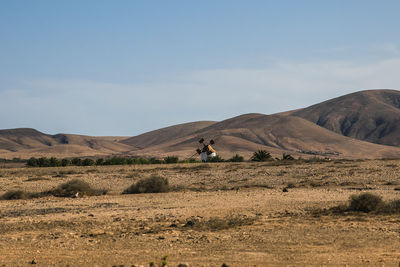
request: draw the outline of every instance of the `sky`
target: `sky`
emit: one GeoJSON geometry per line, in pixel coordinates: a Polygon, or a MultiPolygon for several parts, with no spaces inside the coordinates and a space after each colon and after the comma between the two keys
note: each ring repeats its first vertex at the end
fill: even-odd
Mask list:
{"type": "Polygon", "coordinates": [[[345,94],[368,89],[400,89],[400,16],[400,1],[340,0],[335,1],[305,0],[266,0],[262,1],[212,0],[191,1],[177,0],[112,0],[0,0],[0,129],[21,128],[33,128],[49,134],[68,133],[102,136],[132,136],[171,125],[202,120],[220,121],[246,113],[271,114],[304,107],[345,94]]]}

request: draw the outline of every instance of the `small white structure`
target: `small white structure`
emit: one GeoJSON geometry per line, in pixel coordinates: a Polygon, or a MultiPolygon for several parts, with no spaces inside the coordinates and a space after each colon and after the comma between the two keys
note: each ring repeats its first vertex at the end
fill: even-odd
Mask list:
{"type": "Polygon", "coordinates": [[[206,162],[209,158],[215,157],[217,155],[215,150],[212,148],[211,144],[214,144],[214,142],[215,141],[211,140],[209,145],[208,145],[204,143],[204,139],[203,138],[198,142],[201,144],[203,144],[203,148],[201,149],[197,149],[197,152],[200,156],[202,162],[206,162]]]}
{"type": "Polygon", "coordinates": [[[201,156],[201,160],[202,162],[206,162],[208,157],[208,156],[206,152],[203,152],[199,155],[201,156]]]}

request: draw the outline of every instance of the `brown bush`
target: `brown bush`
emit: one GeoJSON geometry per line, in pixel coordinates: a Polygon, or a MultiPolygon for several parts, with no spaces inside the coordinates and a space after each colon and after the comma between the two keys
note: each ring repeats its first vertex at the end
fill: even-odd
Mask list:
{"type": "Polygon", "coordinates": [[[153,175],[152,177],[146,178],[140,180],[134,184],[133,183],[130,187],[123,191],[123,194],[130,194],[149,193],[157,193],[168,192],[170,188],[169,187],[169,182],[167,178],[164,178],[159,176],[153,175]]]}
{"type": "Polygon", "coordinates": [[[105,190],[101,190],[93,189],[89,184],[84,181],[78,179],[74,179],[59,186],[55,189],[45,192],[41,194],[48,195],[52,195],[58,197],[64,197],[85,196],[92,196],[103,195],[107,193],[107,191],[105,190]]]}
{"type": "Polygon", "coordinates": [[[0,197],[0,199],[5,200],[11,200],[24,199],[28,199],[33,197],[31,193],[20,190],[12,190],[7,192],[0,197]]]}
{"type": "Polygon", "coordinates": [[[352,195],[350,198],[348,210],[351,211],[359,211],[368,213],[369,212],[377,210],[377,208],[381,205],[383,205],[382,197],[371,193],[363,193],[359,195],[352,195]]]}

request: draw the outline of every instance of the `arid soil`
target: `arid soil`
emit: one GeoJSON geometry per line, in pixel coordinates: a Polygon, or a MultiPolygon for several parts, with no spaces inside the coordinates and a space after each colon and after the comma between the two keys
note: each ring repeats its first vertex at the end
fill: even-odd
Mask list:
{"type": "Polygon", "coordinates": [[[17,189],[33,192],[39,192],[51,189],[60,184],[76,178],[82,179],[95,188],[108,190],[108,195],[89,197],[67,198],[47,197],[24,200],[0,200],[0,266],[29,266],[33,263],[40,266],[149,266],[150,261],[161,266],[161,258],[168,254],[167,264],[174,267],[181,263],[187,263],[191,266],[220,266],[224,263],[231,266],[398,266],[400,261],[400,215],[378,215],[367,213],[352,213],[341,215],[317,214],[313,211],[347,203],[350,195],[365,192],[371,192],[382,196],[384,200],[400,199],[400,160],[352,161],[336,161],[327,162],[291,163],[281,165],[276,162],[254,163],[183,164],[164,165],[44,168],[0,168],[0,194],[17,189]],[[172,192],[166,193],[121,195],[122,191],[136,181],[155,174],[168,178],[172,192]],[[288,192],[282,192],[286,186],[288,192]]]}

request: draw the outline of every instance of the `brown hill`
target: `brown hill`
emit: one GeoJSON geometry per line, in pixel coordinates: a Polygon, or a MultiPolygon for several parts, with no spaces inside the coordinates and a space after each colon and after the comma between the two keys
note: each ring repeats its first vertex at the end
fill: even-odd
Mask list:
{"type": "Polygon", "coordinates": [[[215,149],[224,159],[238,153],[248,158],[257,149],[265,149],[275,156],[280,156],[283,152],[298,156],[316,155],[332,157],[365,158],[400,157],[400,92],[393,90],[373,90],[358,92],[337,98],[303,109],[271,115],[257,114],[246,114],[219,122],[205,121],[180,124],[145,133],[134,137],[125,138],[121,137],[96,137],[67,134],[48,135],[32,129],[22,129],[0,130],[0,158],[51,156],[57,157],[130,155],[162,157],[168,155],[177,155],[184,159],[194,154],[200,138],[212,139],[216,141],[215,149]],[[381,145],[373,143],[388,144],[381,145]]]}
{"type": "Polygon", "coordinates": [[[130,146],[118,142],[123,138],[98,137],[94,137],[79,135],[65,134],[49,135],[33,129],[25,128],[18,129],[0,130],[0,157],[8,158],[13,157],[27,158],[31,156],[58,156],[62,155],[62,157],[85,156],[107,155],[123,153],[132,149],[130,146]]]}
{"type": "Polygon", "coordinates": [[[169,141],[174,139],[183,137],[191,134],[199,130],[207,127],[216,123],[215,121],[198,121],[200,122],[195,122],[180,124],[160,129],[149,132],[130,138],[121,141],[121,143],[126,144],[136,149],[142,149],[147,148],[151,146],[155,146],[169,141]]]}
{"type": "Polygon", "coordinates": [[[18,129],[0,130],[0,148],[3,150],[15,152],[24,149],[30,149],[37,148],[45,146],[49,146],[52,144],[53,140],[50,135],[45,134],[33,129],[25,128],[18,129]]]}
{"type": "Polygon", "coordinates": [[[396,146],[400,146],[400,91],[392,90],[369,90],[350,94],[326,101],[292,113],[293,116],[299,116],[327,129],[348,137],[375,143],[396,146]]]}
{"type": "MultiPolygon", "coordinates": [[[[134,151],[135,154],[156,155],[162,155],[173,154],[181,156],[190,156],[198,146],[198,140],[203,137],[207,139],[214,139],[216,143],[215,147],[222,156],[229,157],[237,153],[241,153],[248,156],[257,149],[266,149],[277,156],[284,152],[299,155],[316,155],[333,157],[366,158],[400,157],[400,148],[378,145],[349,138],[335,133],[299,117],[292,116],[278,115],[247,114],[216,123],[188,135],[182,136],[176,136],[168,141],[134,151]]],[[[134,136],[131,141],[135,139],[134,136]]]]}

